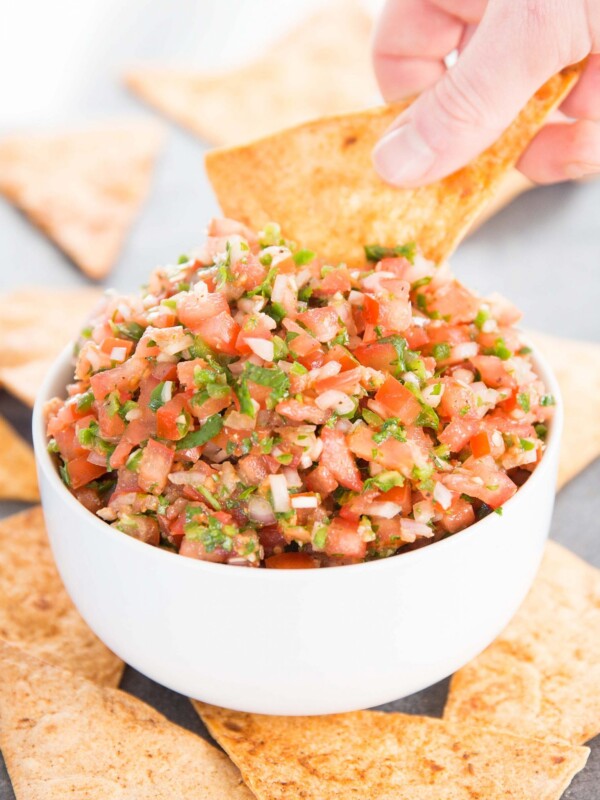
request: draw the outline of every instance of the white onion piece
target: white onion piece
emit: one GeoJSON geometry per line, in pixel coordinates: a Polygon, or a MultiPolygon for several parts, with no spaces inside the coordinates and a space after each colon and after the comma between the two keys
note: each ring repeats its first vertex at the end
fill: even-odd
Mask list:
{"type": "Polygon", "coordinates": [[[125,419],[129,422],[134,421],[132,420],[139,419],[142,415],[142,411],[138,408],[131,409],[125,416],[125,419]]]}
{"type": "Polygon", "coordinates": [[[318,497],[314,494],[311,495],[305,494],[303,495],[297,495],[291,497],[291,506],[295,509],[300,509],[317,508],[318,504],[318,497]]]}
{"type": "Polygon", "coordinates": [[[238,308],[245,313],[250,314],[257,314],[263,309],[266,304],[266,298],[260,295],[258,295],[252,298],[239,298],[237,302],[238,308]]]}
{"type": "Polygon", "coordinates": [[[336,390],[327,390],[316,398],[315,402],[318,407],[323,410],[333,409],[339,414],[347,414],[352,412],[355,407],[355,403],[351,397],[340,391],[336,390]]]}
{"type": "Polygon", "coordinates": [[[254,353],[262,359],[269,362],[273,361],[274,355],[274,344],[272,340],[251,337],[253,338],[245,338],[246,343],[254,353]]]}
{"type": "Polygon", "coordinates": [[[370,515],[381,517],[388,519],[390,519],[398,515],[402,511],[401,506],[396,503],[389,501],[383,501],[381,502],[374,502],[369,504],[366,513],[370,515]]]}
{"type": "Polygon", "coordinates": [[[364,293],[355,290],[351,290],[348,296],[348,299],[351,305],[362,305],[364,301],[364,293]]]}
{"type": "Polygon", "coordinates": [[[302,480],[300,477],[297,469],[290,467],[285,467],[282,471],[286,479],[287,486],[290,488],[296,488],[302,486],[302,480]]]}
{"type": "Polygon", "coordinates": [[[287,513],[290,509],[290,499],[286,480],[283,474],[269,475],[270,486],[273,499],[273,506],[276,513],[287,513]]]}
{"type": "Polygon", "coordinates": [[[416,537],[422,537],[431,538],[434,534],[432,529],[428,525],[408,518],[402,518],[400,522],[402,535],[406,541],[414,541],[416,537]]]}
{"type": "Polygon", "coordinates": [[[125,360],[127,351],[125,347],[113,347],[111,351],[110,356],[111,360],[121,362],[125,360]]]}
{"type": "Polygon", "coordinates": [[[353,428],[353,426],[349,419],[338,419],[335,424],[335,429],[344,433],[349,433],[353,428]]]}
{"type": "Polygon", "coordinates": [[[435,513],[431,501],[427,500],[423,500],[413,504],[413,512],[414,518],[417,522],[425,524],[429,522],[434,517],[435,513]]]}
{"type": "Polygon", "coordinates": [[[318,380],[322,380],[329,377],[333,377],[341,371],[341,364],[333,359],[332,361],[328,362],[321,367],[310,370],[309,375],[310,381],[313,382],[318,380]]]}
{"type": "Polygon", "coordinates": [[[257,496],[253,496],[248,500],[247,511],[248,517],[254,521],[262,525],[266,525],[273,524],[276,520],[273,510],[269,502],[264,498],[257,496]]]}
{"type": "Polygon", "coordinates": [[[432,408],[436,408],[439,404],[443,395],[445,388],[444,384],[439,383],[427,386],[422,390],[422,397],[424,402],[432,408]]]}
{"type": "Polygon", "coordinates": [[[285,274],[278,274],[275,279],[272,290],[271,297],[272,302],[282,303],[290,292],[297,293],[297,287],[292,276],[285,274]]]}
{"type": "Polygon", "coordinates": [[[451,349],[450,357],[452,361],[459,362],[473,357],[477,355],[479,351],[479,345],[475,342],[461,342],[461,343],[454,345],[451,349]]]}
{"type": "Polygon", "coordinates": [[[378,272],[375,272],[363,279],[362,284],[364,288],[370,291],[382,291],[381,280],[390,279],[394,279],[398,277],[395,273],[383,270],[378,272]]]}
{"type": "Polygon", "coordinates": [[[312,277],[310,270],[304,269],[299,272],[295,275],[295,279],[298,289],[302,288],[312,277]]]}
{"type": "Polygon", "coordinates": [[[402,374],[402,378],[406,384],[408,382],[418,387],[420,386],[420,382],[418,377],[412,372],[406,372],[402,374]]]}
{"type": "Polygon", "coordinates": [[[313,463],[313,459],[311,458],[310,454],[304,453],[301,457],[299,464],[303,469],[307,469],[311,467],[313,463]]]}
{"type": "Polygon", "coordinates": [[[176,485],[190,485],[192,486],[204,483],[205,475],[199,472],[189,471],[179,471],[168,474],[168,478],[170,482],[176,485]]]}
{"type": "Polygon", "coordinates": [[[473,372],[467,369],[458,368],[453,371],[452,376],[463,384],[468,385],[472,384],[474,380],[474,376],[473,372]]]}
{"type": "Polygon", "coordinates": [[[435,484],[433,495],[434,500],[445,510],[451,506],[453,497],[452,492],[442,483],[438,481],[435,484]]]}

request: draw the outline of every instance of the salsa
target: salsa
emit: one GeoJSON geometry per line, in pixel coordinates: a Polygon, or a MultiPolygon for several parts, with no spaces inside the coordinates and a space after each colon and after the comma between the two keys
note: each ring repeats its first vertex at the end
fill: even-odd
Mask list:
{"type": "Polygon", "coordinates": [[[129,297],[108,293],[77,341],[74,374],[65,399],[54,398],[47,405],[47,435],[64,483],[83,505],[122,533],[188,557],[233,565],[280,568],[310,568],[350,564],[395,555],[453,534],[503,506],[539,463],[554,402],[533,368],[530,352],[515,326],[520,313],[501,297],[482,299],[461,285],[447,268],[425,260],[412,243],[392,248],[367,245],[362,269],[324,262],[316,253],[283,239],[275,223],[256,234],[231,219],[212,220],[204,247],[173,266],[156,268],[143,292],[129,297]]]}

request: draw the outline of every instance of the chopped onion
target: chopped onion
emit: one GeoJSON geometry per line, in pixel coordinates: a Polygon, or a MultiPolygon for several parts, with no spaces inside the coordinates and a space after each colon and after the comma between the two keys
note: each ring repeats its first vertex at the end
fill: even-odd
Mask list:
{"type": "Polygon", "coordinates": [[[479,345],[475,342],[463,342],[453,346],[451,349],[451,360],[457,362],[471,358],[477,355],[479,351],[479,345]]]}
{"type": "Polygon", "coordinates": [[[238,299],[237,304],[238,308],[243,312],[249,314],[257,314],[263,309],[266,304],[266,298],[260,295],[250,298],[246,298],[242,297],[238,299]]]}
{"type": "Polygon", "coordinates": [[[398,277],[395,273],[389,271],[385,271],[381,271],[372,273],[362,280],[362,284],[364,288],[370,291],[382,291],[381,280],[390,279],[394,279],[398,277]]]}
{"type": "Polygon", "coordinates": [[[278,274],[275,279],[271,294],[271,301],[273,302],[282,303],[285,299],[286,295],[292,292],[295,294],[297,293],[297,287],[292,276],[285,274],[278,274]]]}
{"type": "Polygon", "coordinates": [[[274,344],[272,340],[251,337],[253,338],[246,338],[245,341],[248,346],[254,353],[262,359],[269,362],[273,361],[274,355],[274,344]]]}
{"type": "Polygon", "coordinates": [[[347,419],[338,419],[335,424],[335,430],[341,431],[344,433],[348,433],[353,429],[353,424],[347,419]]]}
{"type": "Polygon", "coordinates": [[[205,477],[201,472],[187,471],[183,470],[168,474],[168,478],[170,482],[176,485],[190,485],[192,486],[204,483],[205,477]]]}
{"type": "Polygon", "coordinates": [[[473,372],[467,369],[461,368],[457,368],[452,372],[452,377],[459,381],[464,385],[468,385],[472,384],[474,380],[474,376],[473,372]]]}
{"type": "Polygon", "coordinates": [[[407,382],[412,384],[418,387],[420,386],[420,382],[418,377],[412,372],[405,372],[401,376],[405,383],[407,382]]]}
{"type": "Polygon", "coordinates": [[[246,431],[253,430],[256,425],[256,417],[253,418],[246,414],[241,413],[235,410],[231,410],[224,420],[224,426],[236,430],[242,430],[246,431]]]}
{"type": "Polygon", "coordinates": [[[329,377],[333,377],[341,371],[341,364],[333,359],[332,361],[328,362],[321,367],[310,370],[309,375],[311,382],[324,379],[329,377]]]}
{"type": "Polygon", "coordinates": [[[348,299],[351,305],[362,305],[364,301],[364,293],[355,290],[351,290],[348,296],[348,299]]]}
{"type": "Polygon", "coordinates": [[[140,408],[135,408],[130,410],[130,411],[126,413],[125,418],[128,422],[138,419],[142,416],[142,412],[140,408]]]}
{"type": "Polygon", "coordinates": [[[291,506],[295,509],[300,509],[317,508],[318,504],[318,499],[316,494],[299,494],[291,497],[291,506]]]}
{"type": "Polygon", "coordinates": [[[434,534],[432,529],[428,525],[409,518],[402,518],[400,522],[401,530],[403,539],[408,542],[415,541],[415,537],[422,537],[431,538],[434,534]]]}
{"type": "Polygon", "coordinates": [[[390,519],[398,515],[402,510],[401,506],[396,503],[389,501],[384,501],[382,502],[374,502],[369,504],[366,513],[370,515],[381,517],[388,519],[390,519]]]}
{"type": "Polygon", "coordinates": [[[173,381],[165,381],[163,387],[161,391],[161,399],[163,403],[170,401],[172,397],[172,391],[173,381]]]}
{"type": "Polygon", "coordinates": [[[287,486],[290,488],[296,488],[302,486],[302,480],[300,477],[297,469],[290,467],[285,467],[282,471],[286,479],[287,486]]]}
{"type": "Polygon", "coordinates": [[[111,360],[121,362],[125,360],[127,351],[125,347],[113,347],[111,351],[110,356],[111,360]]]}
{"type": "Polygon", "coordinates": [[[350,397],[344,393],[338,390],[327,390],[316,398],[315,402],[318,407],[323,410],[333,409],[340,415],[351,413],[355,408],[355,401],[350,397]]]}
{"type": "Polygon", "coordinates": [[[435,515],[432,502],[428,500],[423,500],[413,504],[413,512],[414,518],[417,522],[425,524],[429,522],[435,515]]]}
{"type": "Polygon", "coordinates": [[[437,383],[425,387],[422,391],[422,397],[424,402],[432,408],[436,408],[439,404],[442,398],[445,389],[445,385],[441,383],[437,383]]]}
{"type": "Polygon", "coordinates": [[[283,474],[269,475],[270,486],[273,499],[273,506],[276,513],[287,513],[290,509],[290,499],[286,480],[283,474]]]}
{"type": "Polygon", "coordinates": [[[248,500],[247,511],[248,517],[254,521],[262,525],[266,525],[273,524],[276,520],[273,510],[270,503],[266,499],[259,496],[253,496],[248,500]]]}
{"type": "Polygon", "coordinates": [[[451,506],[453,497],[452,492],[442,483],[438,481],[435,484],[433,495],[434,500],[445,510],[451,506]]]}
{"type": "Polygon", "coordinates": [[[301,456],[299,464],[303,469],[307,469],[311,467],[313,463],[313,459],[309,453],[305,453],[301,456]]]}

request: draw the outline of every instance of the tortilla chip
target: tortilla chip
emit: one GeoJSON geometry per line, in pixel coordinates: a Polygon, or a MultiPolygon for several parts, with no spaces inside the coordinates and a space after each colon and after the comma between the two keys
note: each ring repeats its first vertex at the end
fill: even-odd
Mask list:
{"type": "Polygon", "coordinates": [[[17,433],[4,418],[0,416],[0,499],[7,499],[34,502],[39,500],[34,454],[32,449],[17,433]]]}
{"type": "Polygon", "coordinates": [[[579,66],[574,66],[553,77],[538,91],[496,143],[467,166],[438,182],[417,189],[401,190],[384,183],[375,172],[371,160],[373,146],[405,106],[397,105],[314,121],[240,147],[211,151],[206,156],[207,172],[224,214],[259,230],[270,221],[280,222],[284,236],[314,250],[330,263],[344,262],[354,265],[365,263],[363,245],[374,243],[391,246],[415,240],[426,257],[439,263],[448,257],[551,111],[567,93],[579,74],[579,66]]]}
{"type": "Polygon", "coordinates": [[[350,798],[377,798],[381,800],[460,800],[512,798],[536,800],[559,798],[576,772],[584,767],[589,752],[586,748],[540,742],[464,724],[450,724],[437,719],[395,713],[367,712],[304,718],[262,716],[230,711],[198,703],[196,707],[210,732],[238,766],[246,783],[259,800],[350,798]]]}
{"type": "Polygon", "coordinates": [[[226,756],[198,736],[175,725],[145,703],[119,690],[99,687],[82,678],[35,659],[19,649],[0,642],[0,743],[17,800],[64,800],[69,797],[91,800],[125,799],[146,800],[174,800],[186,798],[202,800],[252,800],[252,796],[242,783],[239,773],[226,756]]]}
{"type": "Polygon", "coordinates": [[[119,683],[124,665],[91,631],[81,617],[67,594],[54,563],[45,528],[41,506],[0,520],[0,638],[25,648],[33,655],[82,675],[98,683],[115,686],[119,683]]]}
{"type": "Polygon", "coordinates": [[[124,77],[129,88],[150,104],[213,145],[239,143],[329,113],[341,113],[363,108],[378,97],[370,59],[371,20],[357,3],[344,1],[330,4],[309,18],[281,41],[269,47],[261,59],[249,65],[226,73],[209,75],[190,70],[180,70],[163,67],[142,67],[131,71],[124,77]]]}
{"type": "Polygon", "coordinates": [[[0,367],[0,385],[26,405],[33,407],[38,392],[48,371],[52,365],[54,358],[43,358],[20,365],[9,367],[0,367]]]}
{"type": "Polygon", "coordinates": [[[535,184],[533,183],[519,171],[515,168],[511,168],[505,175],[499,184],[494,195],[483,211],[474,221],[469,230],[469,235],[482,226],[492,217],[498,213],[507,206],[515,199],[522,194],[534,188],[535,184]]]}
{"type": "Polygon", "coordinates": [[[101,296],[101,291],[86,288],[54,290],[47,288],[26,288],[0,295],[0,383],[27,404],[32,405],[36,394],[51,364],[63,348],[78,335],[85,321],[101,296]]]}
{"type": "Polygon", "coordinates": [[[600,572],[554,542],[549,542],[536,580],[521,608],[503,633],[477,658],[454,675],[444,715],[446,719],[496,727],[539,738],[553,738],[579,745],[600,733],[600,572]]]}
{"type": "Polygon", "coordinates": [[[58,135],[17,135],[0,141],[0,192],[24,212],[92,279],[101,279],[108,274],[115,262],[127,233],[148,191],[154,162],[161,144],[162,135],[155,125],[143,121],[105,125],[58,135]]]}
{"type": "Polygon", "coordinates": [[[558,480],[558,487],[562,486],[574,477],[600,455],[600,344],[559,338],[538,333],[529,334],[532,342],[546,358],[555,372],[562,393],[564,412],[564,428],[561,446],[558,480]]]}

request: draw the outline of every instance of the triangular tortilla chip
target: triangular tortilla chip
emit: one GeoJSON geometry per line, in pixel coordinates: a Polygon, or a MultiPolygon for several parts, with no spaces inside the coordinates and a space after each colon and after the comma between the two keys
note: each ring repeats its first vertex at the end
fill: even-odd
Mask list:
{"type": "Polygon", "coordinates": [[[41,508],[39,506],[0,521],[0,638],[25,648],[31,653],[52,663],[78,673],[98,683],[115,686],[119,684],[124,664],[92,632],[81,617],[67,594],[54,563],[46,532],[41,508]]]}
{"type": "Polygon", "coordinates": [[[206,154],[206,170],[225,216],[240,220],[258,231],[269,221],[279,222],[285,236],[315,251],[331,263],[364,264],[363,245],[374,243],[390,246],[415,241],[425,256],[439,263],[448,257],[551,111],[567,93],[579,74],[579,66],[574,66],[553,77],[538,91],[496,143],[465,167],[440,181],[418,189],[402,190],[387,185],[376,175],[371,159],[373,146],[404,106],[383,107],[348,115],[321,119],[273,135],[244,146],[213,151],[206,154]]]}
{"type": "Polygon", "coordinates": [[[0,192],[24,212],[91,278],[100,279],[108,274],[115,262],[127,233],[148,191],[154,163],[163,137],[153,123],[132,122],[107,125],[56,135],[16,135],[0,141],[0,192]]]}
{"type": "Polygon", "coordinates": [[[0,499],[7,499],[34,502],[39,500],[39,492],[37,482],[34,453],[31,448],[0,415],[0,499]]]}
{"type": "Polygon", "coordinates": [[[549,362],[555,373],[562,393],[564,412],[564,428],[561,446],[558,480],[558,487],[564,485],[600,455],[600,344],[559,338],[537,333],[527,335],[549,362]]]}
{"type": "Polygon", "coordinates": [[[38,392],[47,373],[52,365],[54,358],[42,358],[18,366],[0,367],[0,385],[26,405],[33,407],[38,392]]]}
{"type": "Polygon", "coordinates": [[[5,385],[7,389],[29,405],[33,405],[36,393],[51,364],[66,344],[76,338],[90,313],[101,297],[101,291],[85,288],[71,289],[27,288],[0,294],[0,385],[5,385]]]}
{"type": "Polygon", "coordinates": [[[91,800],[253,800],[242,782],[239,773],[227,757],[198,736],[175,725],[145,703],[119,690],[99,687],[82,678],[48,665],[9,645],[0,642],[0,744],[18,800],[64,800],[69,797],[91,800]]]}
{"type": "Polygon", "coordinates": [[[539,738],[556,738],[576,744],[582,743],[600,733],[600,572],[554,542],[549,541],[539,573],[527,598],[507,628],[482,654],[454,675],[444,715],[449,720],[492,726],[539,738]]]}
{"type": "Polygon", "coordinates": [[[227,73],[208,75],[195,71],[160,67],[141,67],[126,74],[126,85],[146,101],[202,138],[214,144],[239,143],[329,113],[339,113],[365,108],[377,95],[370,59],[371,20],[356,2],[343,1],[327,5],[277,43],[265,49],[264,55],[254,63],[227,73]]]}
{"type": "Polygon", "coordinates": [[[576,772],[584,767],[589,750],[560,743],[550,744],[463,724],[449,724],[437,719],[393,713],[369,712],[302,718],[262,716],[229,711],[198,703],[196,707],[210,732],[238,766],[246,783],[259,800],[350,798],[376,798],[380,800],[496,800],[510,798],[521,800],[552,800],[560,797],[576,772]]]}

